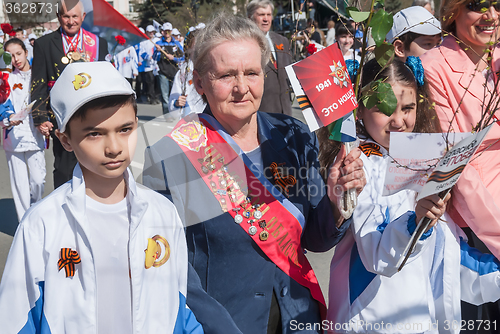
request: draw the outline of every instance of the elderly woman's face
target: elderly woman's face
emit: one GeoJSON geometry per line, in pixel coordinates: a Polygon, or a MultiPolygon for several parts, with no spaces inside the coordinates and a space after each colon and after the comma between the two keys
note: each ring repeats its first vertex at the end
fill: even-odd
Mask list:
{"type": "Polygon", "coordinates": [[[199,94],[205,94],[206,98],[215,117],[223,123],[228,124],[243,120],[247,120],[255,114],[260,105],[263,92],[264,80],[264,76],[261,64],[261,51],[256,41],[252,39],[245,39],[240,41],[228,41],[223,43],[212,49],[210,56],[211,62],[208,73],[200,77],[196,71],[194,73],[194,79],[196,88],[199,94]]]}
{"type": "Polygon", "coordinates": [[[484,53],[484,49],[487,47],[489,42],[493,42],[497,40],[499,36],[498,35],[499,13],[491,6],[484,12],[479,12],[473,11],[463,6],[460,10],[456,20],[456,36],[462,41],[466,47],[470,47],[480,55],[484,53]]]}

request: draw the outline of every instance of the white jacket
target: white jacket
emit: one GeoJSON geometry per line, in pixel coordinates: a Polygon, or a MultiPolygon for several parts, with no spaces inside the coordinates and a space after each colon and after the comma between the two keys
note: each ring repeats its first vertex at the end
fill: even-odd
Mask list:
{"type": "Polygon", "coordinates": [[[121,51],[115,55],[115,62],[117,70],[126,78],[132,79],[138,75],[138,59],[137,54],[133,46],[131,46],[121,51]]]}
{"type": "MultiPolygon", "coordinates": [[[[21,124],[11,127],[8,118],[3,119],[4,135],[3,147],[5,151],[14,152],[22,152],[44,150],[44,136],[35,128],[31,114],[25,118],[21,124]],[[5,137],[5,132],[8,135],[5,137]]],[[[16,68],[13,72],[9,74],[8,80],[11,91],[8,100],[10,100],[15,110],[8,110],[9,113],[20,112],[22,108],[30,103],[31,69],[25,72],[21,72],[16,68]]]]}
{"type": "Polygon", "coordinates": [[[390,196],[381,196],[389,158],[384,148],[379,149],[383,156],[361,154],[368,182],[359,197],[350,228],[343,240],[338,244],[331,265],[331,275],[329,291],[328,333],[458,333],[460,329],[460,299],[476,305],[500,299],[500,282],[499,263],[493,256],[482,254],[468,246],[463,232],[445,215],[446,223],[440,222],[419,241],[415,251],[401,271],[397,272],[397,262],[405,248],[415,227],[415,216],[414,212],[416,193],[407,189],[390,196]]]}
{"type": "Polygon", "coordinates": [[[145,40],[145,41],[140,42],[138,58],[139,57],[138,61],[141,62],[144,66],[144,72],[149,72],[154,70],[156,66],[156,62],[153,58],[153,55],[156,49],[155,44],[150,40],[145,40]]]}
{"type": "Polygon", "coordinates": [[[169,111],[178,112],[181,117],[186,116],[191,113],[202,113],[206,106],[206,104],[196,90],[193,81],[193,73],[194,67],[192,62],[190,59],[187,65],[187,61],[182,63],[179,70],[175,75],[172,88],[169,99],[169,111]],[[184,86],[185,87],[185,91],[184,95],[187,95],[186,102],[186,106],[182,108],[176,106],[175,103],[182,94],[184,86]]]}
{"type": "MultiPolygon", "coordinates": [[[[92,253],[92,239],[88,232],[90,222],[86,219],[85,206],[85,185],[79,164],[73,172],[73,179],[61,186],[44,199],[33,206],[27,211],[16,232],[7,261],[0,287],[0,315],[1,333],[19,333],[23,328],[27,333],[97,333],[96,275],[92,253]],[[61,248],[70,248],[77,251],[82,261],[74,266],[76,270],[73,277],[66,277],[65,270],[58,270],[61,248]]],[[[127,197],[130,208],[129,259],[131,282],[133,333],[202,333],[201,327],[185,304],[188,260],[184,229],[173,204],[163,196],[136,183],[128,170],[124,175],[128,186],[127,197]],[[158,235],[164,237],[170,245],[170,258],[161,266],[145,268],[145,251],[148,245],[148,239],[158,235]]]]}

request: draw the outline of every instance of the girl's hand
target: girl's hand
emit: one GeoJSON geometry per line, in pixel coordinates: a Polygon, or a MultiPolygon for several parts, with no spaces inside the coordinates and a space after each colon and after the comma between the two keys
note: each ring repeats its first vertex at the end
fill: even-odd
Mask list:
{"type": "Polygon", "coordinates": [[[9,117],[9,122],[10,126],[16,126],[22,123],[22,120],[10,120],[10,118],[15,114],[11,114],[9,117]]]}
{"type": "Polygon", "coordinates": [[[329,198],[332,203],[337,203],[337,198],[343,195],[343,192],[350,189],[356,189],[358,196],[366,184],[366,180],[363,168],[363,163],[360,158],[361,154],[361,150],[358,148],[353,149],[346,157],[345,145],[341,145],[341,148],[334,162],[329,171],[327,183],[328,194],[329,198]]]}
{"type": "Polygon", "coordinates": [[[443,200],[436,194],[424,198],[418,201],[416,207],[415,211],[416,215],[416,223],[418,224],[423,217],[430,218],[432,221],[427,230],[428,230],[436,224],[438,219],[443,215],[446,209],[446,205],[448,201],[451,197],[451,194],[447,194],[447,195],[443,200]]]}

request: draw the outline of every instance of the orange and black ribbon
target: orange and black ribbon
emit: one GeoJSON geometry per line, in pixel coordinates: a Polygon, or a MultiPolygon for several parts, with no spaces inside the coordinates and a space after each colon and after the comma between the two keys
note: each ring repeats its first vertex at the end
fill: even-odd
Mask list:
{"type": "Polygon", "coordinates": [[[74,276],[75,272],[75,264],[79,264],[81,261],[81,259],[77,251],[70,250],[72,249],[70,248],[62,248],[60,252],[60,258],[58,262],[58,265],[59,271],[63,268],[65,269],[66,277],[70,277],[74,276]]]}
{"type": "Polygon", "coordinates": [[[276,184],[277,184],[285,191],[287,196],[288,196],[289,192],[288,188],[296,184],[297,181],[296,181],[295,177],[291,175],[284,176],[283,177],[279,171],[277,163],[273,162],[270,166],[272,170],[273,176],[275,180],[276,184]]]}
{"type": "Polygon", "coordinates": [[[277,63],[272,53],[272,51],[270,55],[270,60],[274,66],[276,70],[278,68],[277,65],[277,63]]]}
{"type": "Polygon", "coordinates": [[[17,88],[21,89],[22,91],[23,87],[22,83],[17,83],[13,85],[13,90],[17,88]]]}
{"type": "Polygon", "coordinates": [[[297,100],[302,111],[308,108],[311,108],[312,106],[309,100],[306,95],[299,95],[298,97],[297,95],[297,100]]]}
{"type": "Polygon", "coordinates": [[[383,156],[381,152],[380,151],[380,146],[374,143],[370,142],[362,144],[359,147],[364,154],[368,157],[373,154],[374,155],[379,156],[383,156]]]}

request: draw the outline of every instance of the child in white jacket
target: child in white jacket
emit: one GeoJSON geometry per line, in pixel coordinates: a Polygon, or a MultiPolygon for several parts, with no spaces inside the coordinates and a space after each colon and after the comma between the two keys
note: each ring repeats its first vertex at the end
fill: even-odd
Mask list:
{"type": "Polygon", "coordinates": [[[4,138],[3,146],[7,159],[9,171],[12,193],[19,221],[21,220],[26,210],[34,203],[40,200],[43,194],[46,172],[44,150],[44,136],[35,128],[31,114],[27,116],[20,122],[11,123],[12,114],[21,112],[30,102],[31,68],[27,58],[28,52],[24,43],[20,39],[14,38],[5,43],[5,50],[11,53],[14,71],[8,75],[7,83],[10,87],[10,93],[8,99],[0,108],[9,116],[3,119],[4,138]]]}
{"type": "MultiPolygon", "coordinates": [[[[350,230],[337,246],[331,265],[331,275],[329,289],[329,307],[324,329],[329,333],[459,333],[462,326],[460,316],[460,299],[476,304],[497,300],[500,296],[500,263],[490,255],[484,255],[468,246],[464,234],[444,213],[449,194],[443,202],[436,194],[415,203],[416,193],[410,190],[404,190],[389,196],[382,196],[387,165],[391,158],[388,154],[390,132],[396,131],[411,132],[440,132],[434,111],[422,98],[426,85],[419,73],[423,73],[418,57],[408,57],[415,62],[408,65],[396,59],[383,70],[374,59],[363,67],[363,86],[379,78],[390,84],[397,98],[397,109],[390,115],[383,114],[376,106],[370,109],[360,105],[357,115],[362,122],[358,128],[367,183],[359,196],[350,230]],[[417,243],[416,249],[399,273],[397,264],[419,221],[424,216],[433,219],[432,226],[417,243]],[[444,221],[436,221],[442,216],[444,221]]],[[[473,326],[487,325],[478,322],[473,326]]]]}
{"type": "Polygon", "coordinates": [[[184,229],[174,205],[161,195],[136,183],[128,168],[137,142],[137,108],[134,92],[123,76],[108,62],[76,62],[67,66],[51,90],[51,106],[58,124],[56,134],[66,150],[75,152],[78,162],[73,173],[73,178],[27,211],[15,234],[0,286],[0,319],[2,333],[121,333],[203,333],[202,328],[186,305],[188,260],[184,229]]]}

